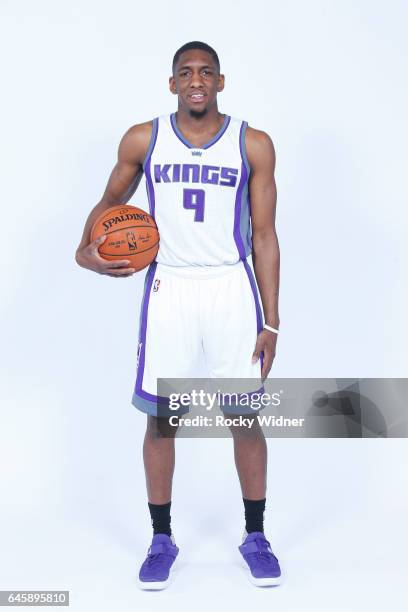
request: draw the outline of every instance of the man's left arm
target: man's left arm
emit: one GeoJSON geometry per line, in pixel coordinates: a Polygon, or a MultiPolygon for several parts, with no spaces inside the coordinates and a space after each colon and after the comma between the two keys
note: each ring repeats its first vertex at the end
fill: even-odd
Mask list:
{"type": "MultiPolygon", "coordinates": [[[[249,182],[249,192],[251,212],[252,236],[252,258],[255,275],[262,302],[265,323],[277,329],[280,323],[278,309],[280,256],[279,245],[275,227],[275,223],[277,192],[274,174],[276,157],[274,147],[271,138],[264,132],[248,127],[246,133],[246,147],[247,157],[251,170],[249,182]]],[[[263,366],[261,375],[263,382],[268,375],[272,365],[276,350],[277,334],[264,329],[258,335],[253,358],[254,363],[260,356],[260,352],[264,352],[263,366]]]]}

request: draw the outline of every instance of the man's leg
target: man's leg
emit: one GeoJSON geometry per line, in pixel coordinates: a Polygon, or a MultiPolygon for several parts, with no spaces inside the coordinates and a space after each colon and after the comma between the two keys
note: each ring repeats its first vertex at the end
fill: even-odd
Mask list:
{"type": "Polygon", "coordinates": [[[235,426],[230,427],[234,442],[234,455],[241,486],[245,511],[245,530],[242,544],[239,549],[249,570],[250,579],[256,586],[269,586],[278,585],[281,581],[281,572],[278,560],[273,553],[269,542],[264,535],[263,525],[266,496],[267,448],[265,438],[256,416],[252,415],[254,421],[251,428],[235,426]]]}
{"type": "MultiPolygon", "coordinates": [[[[259,392],[261,385],[261,359],[254,364],[251,359],[258,335],[263,326],[261,307],[253,273],[245,261],[235,270],[207,285],[207,290],[203,295],[207,308],[202,311],[202,319],[204,323],[203,346],[210,378],[226,382],[221,385],[224,393],[236,392],[240,393],[259,392]],[[234,390],[233,386],[236,379],[240,382],[234,390]],[[247,381],[244,389],[242,385],[242,381],[247,381]]],[[[243,541],[239,549],[250,571],[251,581],[260,586],[277,584],[280,574],[278,561],[271,551],[270,545],[263,533],[263,522],[266,498],[267,449],[263,432],[257,419],[251,429],[242,427],[231,427],[234,443],[234,455],[242,491],[245,514],[245,531],[243,541]]],[[[223,409],[225,416],[237,416],[237,410],[232,407],[228,411],[223,409]]],[[[257,417],[251,410],[245,417],[257,417]]]]}
{"type": "Polygon", "coordinates": [[[143,448],[143,454],[146,478],[148,501],[152,504],[165,504],[171,501],[172,484],[175,462],[175,438],[177,427],[170,426],[169,421],[166,417],[155,417],[147,414],[147,425],[143,448]]]}
{"type": "MultiPolygon", "coordinates": [[[[230,430],[232,434],[234,443],[234,456],[241,487],[243,498],[250,500],[258,500],[265,499],[266,493],[267,461],[267,446],[263,432],[255,415],[252,415],[253,423],[250,429],[245,427],[231,426],[230,430]]],[[[232,417],[237,415],[225,415],[232,417]]],[[[250,418],[247,414],[244,418],[250,418]]]]}
{"type": "Polygon", "coordinates": [[[170,424],[166,408],[167,402],[160,403],[160,394],[167,398],[167,393],[158,389],[158,379],[172,379],[189,378],[194,375],[196,363],[202,360],[202,351],[199,312],[197,306],[198,294],[193,280],[163,270],[167,267],[157,263],[149,268],[146,279],[140,319],[137,375],[132,401],[136,408],[148,414],[146,432],[143,447],[143,453],[149,510],[153,527],[153,539],[139,573],[140,587],[148,589],[160,589],[167,586],[173,562],[179,552],[172,533],[170,512],[175,456],[175,437],[177,428],[170,424]]]}
{"type": "Polygon", "coordinates": [[[171,532],[170,515],[172,483],[175,461],[175,435],[178,428],[170,426],[168,418],[147,415],[147,427],[143,447],[143,451],[149,507],[153,528],[153,539],[146,559],[142,565],[139,574],[139,586],[144,589],[155,590],[165,588],[168,584],[170,571],[179,551],[171,532]]]}

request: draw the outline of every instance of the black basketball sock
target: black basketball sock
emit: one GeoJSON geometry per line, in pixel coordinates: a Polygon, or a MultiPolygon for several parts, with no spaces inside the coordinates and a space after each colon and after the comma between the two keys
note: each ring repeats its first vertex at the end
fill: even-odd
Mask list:
{"type": "Polygon", "coordinates": [[[245,519],[246,523],[245,527],[248,534],[255,531],[262,532],[264,531],[263,523],[264,519],[264,514],[266,499],[256,500],[250,500],[243,498],[244,505],[245,509],[245,519]]]}
{"type": "Polygon", "coordinates": [[[165,504],[151,504],[149,501],[148,503],[154,535],[159,534],[167,534],[169,537],[171,534],[171,518],[170,513],[171,501],[165,504]]]}

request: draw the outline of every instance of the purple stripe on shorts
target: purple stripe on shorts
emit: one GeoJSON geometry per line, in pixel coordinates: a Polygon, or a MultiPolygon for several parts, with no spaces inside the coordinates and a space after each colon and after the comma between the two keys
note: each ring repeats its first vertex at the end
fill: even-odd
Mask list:
{"type": "MultiPolygon", "coordinates": [[[[166,397],[154,395],[147,392],[141,389],[137,391],[136,390],[137,395],[144,399],[145,399],[151,402],[158,408],[159,408],[158,403],[160,406],[169,407],[170,402],[169,397],[166,397]]],[[[177,411],[173,411],[175,412],[171,414],[177,414],[177,411]]]]}
{"type": "Polygon", "coordinates": [[[139,346],[142,342],[139,357],[137,375],[135,388],[135,392],[139,393],[142,389],[142,385],[145,361],[146,335],[148,312],[148,305],[150,297],[151,289],[157,265],[157,261],[150,264],[150,265],[146,275],[145,291],[144,292],[141,309],[141,317],[139,335],[139,346]]]}
{"type": "Polygon", "coordinates": [[[139,346],[141,344],[137,373],[136,383],[134,391],[136,395],[154,403],[156,406],[158,402],[167,406],[169,405],[169,398],[155,395],[145,392],[142,388],[144,369],[145,365],[146,345],[146,337],[148,313],[148,308],[152,285],[157,267],[157,262],[153,262],[149,268],[146,275],[144,292],[141,309],[140,327],[139,336],[139,346]]]}
{"type": "MultiPolygon", "coordinates": [[[[254,275],[251,268],[245,258],[242,261],[248,277],[251,287],[255,302],[256,313],[257,323],[257,332],[258,334],[262,331],[263,327],[263,318],[261,306],[259,300],[256,282],[254,275]]],[[[263,351],[260,356],[261,368],[263,367],[263,351]]]]}

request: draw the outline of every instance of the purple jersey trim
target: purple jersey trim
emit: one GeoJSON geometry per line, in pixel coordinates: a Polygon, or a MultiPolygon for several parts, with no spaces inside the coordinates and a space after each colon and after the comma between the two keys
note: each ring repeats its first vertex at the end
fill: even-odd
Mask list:
{"type": "Polygon", "coordinates": [[[250,169],[245,150],[245,131],[247,126],[247,122],[243,121],[240,128],[239,143],[242,162],[240,180],[236,195],[234,217],[234,227],[233,232],[234,238],[238,251],[240,259],[245,260],[251,251],[250,222],[250,210],[248,184],[250,169]]]}
{"type": "Polygon", "coordinates": [[[145,173],[146,183],[146,188],[149,205],[149,211],[151,216],[155,219],[155,195],[153,183],[151,175],[151,158],[157,139],[159,123],[158,118],[153,119],[153,126],[151,138],[147,154],[145,159],[143,163],[143,168],[145,173]]]}
{"type": "MultiPolygon", "coordinates": [[[[257,332],[258,334],[262,331],[263,327],[263,318],[261,306],[259,300],[256,282],[254,275],[251,268],[245,258],[242,262],[246,271],[251,287],[254,298],[256,311],[257,325],[257,332]]],[[[263,367],[263,352],[261,352],[260,356],[261,366],[261,370],[263,367]]]]}
{"type": "Polygon", "coordinates": [[[247,255],[245,250],[241,233],[240,223],[241,221],[242,197],[243,192],[245,184],[248,178],[247,172],[244,162],[241,165],[241,176],[239,184],[236,195],[235,205],[234,222],[234,228],[233,232],[234,238],[239,254],[240,259],[244,260],[247,255]]]}
{"type": "Polygon", "coordinates": [[[249,177],[250,171],[250,166],[247,158],[245,140],[245,135],[248,124],[246,121],[243,121],[241,126],[240,133],[240,150],[241,156],[246,168],[249,177]]]}
{"type": "Polygon", "coordinates": [[[155,195],[153,183],[151,176],[150,159],[147,164],[145,170],[146,184],[146,188],[149,205],[149,211],[151,216],[155,219],[155,195]]]}
{"type": "Polygon", "coordinates": [[[170,116],[171,125],[175,134],[183,144],[189,148],[196,149],[207,149],[216,143],[222,136],[225,132],[230,122],[231,118],[230,116],[226,115],[225,116],[223,124],[218,133],[211,139],[201,147],[197,147],[193,145],[184,137],[182,133],[179,129],[177,125],[175,113],[172,113],[170,116]]]}
{"type": "Polygon", "coordinates": [[[158,128],[158,122],[159,124],[158,118],[153,118],[152,132],[148,149],[144,160],[142,165],[143,167],[144,172],[145,171],[145,167],[147,163],[150,159],[157,140],[158,128]]]}

